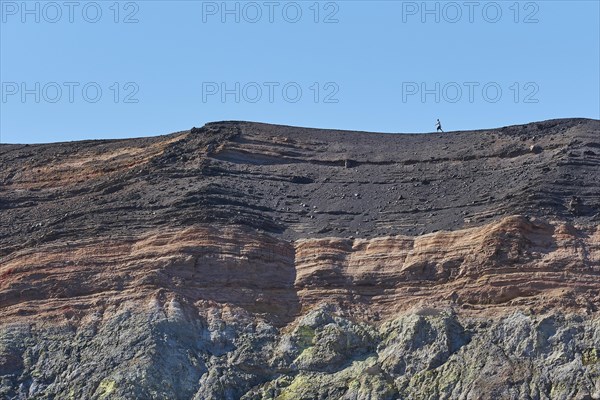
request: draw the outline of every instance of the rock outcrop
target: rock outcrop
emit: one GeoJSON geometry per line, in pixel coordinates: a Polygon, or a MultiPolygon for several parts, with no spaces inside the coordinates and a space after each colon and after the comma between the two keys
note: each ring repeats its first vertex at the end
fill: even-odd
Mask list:
{"type": "Polygon", "coordinates": [[[0,399],[600,399],[600,281],[600,121],[571,118],[484,131],[420,135],[397,135],[317,130],[241,122],[214,123],[186,132],[152,138],[39,145],[0,145],[0,399]]]}

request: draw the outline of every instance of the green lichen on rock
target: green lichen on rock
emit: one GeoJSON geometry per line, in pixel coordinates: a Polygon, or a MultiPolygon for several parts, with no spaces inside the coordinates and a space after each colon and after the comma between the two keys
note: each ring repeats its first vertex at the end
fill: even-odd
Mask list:
{"type": "MultiPolygon", "coordinates": [[[[394,399],[398,392],[392,381],[380,373],[376,356],[371,356],[364,360],[354,361],[346,368],[333,374],[321,373],[301,373],[297,375],[291,384],[280,391],[274,399],[280,400],[290,400],[294,399],[303,400],[327,398],[352,399],[394,399]]],[[[259,397],[266,400],[266,397],[259,397]]]]}
{"type": "Polygon", "coordinates": [[[5,326],[0,333],[0,398],[73,399],[114,400],[118,399],[231,400],[341,399],[345,400],[444,399],[568,399],[600,397],[600,321],[575,315],[537,316],[519,312],[492,318],[462,318],[450,312],[414,313],[400,316],[379,326],[351,319],[330,307],[320,307],[293,321],[288,328],[276,327],[242,310],[228,310],[233,316],[226,318],[217,309],[205,315],[179,313],[170,315],[159,307],[151,311],[116,310],[79,327],[5,326]]]}
{"type": "Polygon", "coordinates": [[[315,335],[315,330],[309,326],[301,325],[296,329],[295,333],[295,337],[297,345],[301,348],[305,349],[310,346],[312,346],[315,335]]]}
{"type": "Polygon", "coordinates": [[[599,351],[595,348],[590,348],[592,349],[587,349],[583,351],[582,356],[582,361],[583,365],[587,366],[588,365],[597,364],[600,360],[599,355],[600,357],[599,351]]]}
{"type": "Polygon", "coordinates": [[[99,397],[99,399],[104,399],[111,395],[115,390],[116,386],[116,382],[114,380],[110,379],[106,379],[102,381],[101,381],[96,392],[99,397]]]}

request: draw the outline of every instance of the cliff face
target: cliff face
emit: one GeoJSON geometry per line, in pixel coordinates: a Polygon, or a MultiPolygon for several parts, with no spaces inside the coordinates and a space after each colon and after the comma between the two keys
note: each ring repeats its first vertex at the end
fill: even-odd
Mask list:
{"type": "Polygon", "coordinates": [[[396,135],[316,130],[240,122],[216,123],[188,132],[153,138],[40,145],[0,145],[0,397],[10,399],[328,399],[439,399],[547,399],[600,398],[600,321],[597,316],[600,263],[600,121],[591,120],[556,120],[486,131],[420,135],[396,135]]]}

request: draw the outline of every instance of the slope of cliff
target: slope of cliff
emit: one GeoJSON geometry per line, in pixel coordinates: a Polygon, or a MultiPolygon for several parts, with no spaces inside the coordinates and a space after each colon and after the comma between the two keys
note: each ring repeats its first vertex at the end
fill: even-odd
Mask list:
{"type": "Polygon", "coordinates": [[[598,318],[600,255],[600,120],[562,119],[492,130],[419,135],[400,135],[309,129],[244,122],[223,122],[154,138],[33,145],[0,145],[0,397],[10,399],[439,399],[547,399],[600,398],[600,322],[598,318]]]}

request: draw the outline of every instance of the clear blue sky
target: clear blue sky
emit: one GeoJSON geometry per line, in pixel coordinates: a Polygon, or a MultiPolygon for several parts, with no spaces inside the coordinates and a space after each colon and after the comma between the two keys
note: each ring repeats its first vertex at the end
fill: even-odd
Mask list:
{"type": "Polygon", "coordinates": [[[390,132],[428,132],[434,130],[435,118],[440,118],[446,130],[480,129],[562,117],[600,118],[600,1],[459,1],[455,2],[367,1],[259,1],[255,2],[157,1],[72,1],[1,1],[0,75],[0,143],[33,143],[99,138],[118,138],[164,134],[219,120],[247,120],[302,126],[390,132]]]}

